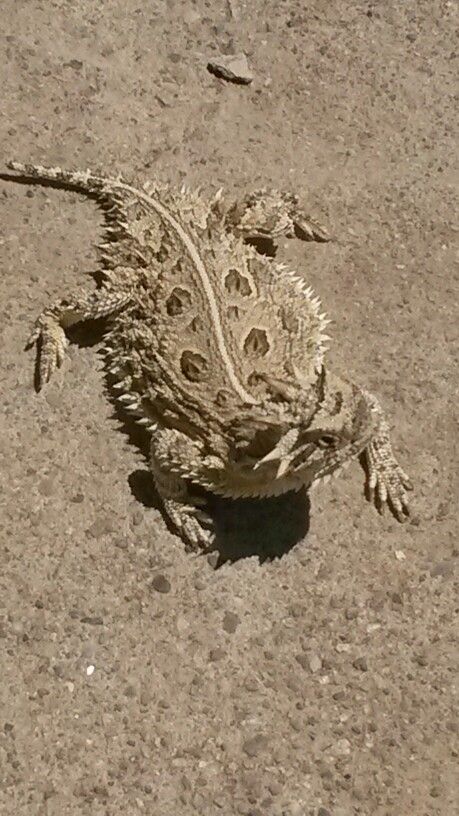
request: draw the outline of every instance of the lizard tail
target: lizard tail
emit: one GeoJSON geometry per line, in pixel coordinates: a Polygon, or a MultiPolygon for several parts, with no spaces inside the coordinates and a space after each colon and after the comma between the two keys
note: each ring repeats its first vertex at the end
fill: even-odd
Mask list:
{"type": "Polygon", "coordinates": [[[7,168],[17,172],[23,176],[43,181],[56,182],[77,189],[98,195],[109,196],[112,191],[116,187],[117,181],[98,176],[89,170],[83,171],[72,171],[64,170],[58,167],[47,167],[39,165],[25,164],[14,161],[8,161],[6,164],[7,168]]]}

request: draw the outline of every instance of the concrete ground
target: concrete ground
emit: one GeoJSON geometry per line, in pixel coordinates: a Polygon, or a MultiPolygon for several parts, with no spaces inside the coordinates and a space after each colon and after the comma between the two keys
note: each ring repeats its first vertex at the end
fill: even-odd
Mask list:
{"type": "Polygon", "coordinates": [[[30,324],[45,303],[79,285],[94,268],[101,218],[92,201],[65,191],[0,183],[1,434],[0,649],[0,812],[5,816],[234,816],[447,816],[457,806],[457,735],[453,704],[457,542],[457,316],[458,280],[454,180],[456,5],[445,0],[310,0],[195,1],[77,0],[73,3],[5,0],[2,5],[0,138],[4,158],[115,173],[240,192],[266,185],[294,191],[335,234],[331,245],[290,244],[282,253],[316,289],[334,320],[329,363],[379,395],[391,420],[395,450],[415,483],[412,520],[404,526],[375,512],[363,498],[363,475],[357,463],[340,479],[316,493],[262,502],[214,502],[220,550],[208,556],[190,555],[167,526],[153,491],[142,451],[118,428],[106,390],[96,333],[80,332],[63,369],[39,396],[33,392],[33,355],[22,352],[30,324]],[[251,85],[233,85],[207,72],[210,58],[245,51],[255,77],[251,85]]]}

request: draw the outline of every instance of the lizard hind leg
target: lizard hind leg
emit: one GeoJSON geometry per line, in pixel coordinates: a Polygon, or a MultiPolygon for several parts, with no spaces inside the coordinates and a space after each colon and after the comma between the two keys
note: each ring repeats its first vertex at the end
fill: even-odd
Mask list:
{"type": "Polygon", "coordinates": [[[105,287],[92,291],[79,290],[76,294],[57,300],[43,310],[35,322],[33,329],[26,344],[26,349],[36,346],[37,352],[36,387],[39,391],[50,379],[56,368],[61,366],[65,357],[65,352],[68,341],[64,330],[81,321],[104,317],[118,311],[126,305],[130,298],[128,294],[124,292],[117,294],[105,287]]]}
{"type": "Polygon", "coordinates": [[[208,550],[214,539],[214,533],[211,520],[201,507],[204,502],[191,495],[189,483],[180,473],[181,463],[186,470],[186,463],[200,455],[194,442],[183,434],[173,429],[157,429],[152,434],[150,450],[150,467],[156,487],[166,513],[173,525],[192,550],[208,550]]]}

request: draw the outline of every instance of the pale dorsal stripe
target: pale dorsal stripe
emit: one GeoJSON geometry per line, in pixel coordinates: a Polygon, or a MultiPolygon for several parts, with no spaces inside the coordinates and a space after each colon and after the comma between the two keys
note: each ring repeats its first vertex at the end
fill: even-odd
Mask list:
{"type": "Polygon", "coordinates": [[[254,404],[258,402],[243,386],[235,374],[234,368],[226,347],[221,325],[220,316],[210,281],[206,269],[192,240],[180,224],[165,207],[149,195],[122,182],[114,182],[113,186],[132,193],[135,197],[143,199],[153,209],[169,224],[179,237],[181,241],[186,248],[199,276],[208,301],[214,325],[218,348],[226,367],[231,384],[235,390],[244,402],[254,404]]]}

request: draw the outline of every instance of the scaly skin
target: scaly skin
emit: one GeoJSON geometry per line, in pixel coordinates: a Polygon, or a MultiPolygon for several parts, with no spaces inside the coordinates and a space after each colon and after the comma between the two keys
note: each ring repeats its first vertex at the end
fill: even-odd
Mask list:
{"type": "Polygon", "coordinates": [[[261,240],[269,239],[274,249],[281,236],[324,242],[329,239],[327,231],[301,208],[295,195],[264,190],[247,195],[241,202],[227,204],[220,193],[209,199],[185,189],[177,192],[166,186],[145,185],[140,188],[87,171],[76,172],[10,162],[7,167],[21,175],[1,177],[75,189],[96,199],[106,214],[106,240],[101,246],[104,277],[99,290],[80,289],[45,308],[37,320],[27,346],[37,346],[39,389],[63,363],[67,341],[65,330],[76,322],[103,317],[108,319],[106,358],[118,401],[151,433],[150,468],[167,516],[192,549],[208,548],[213,540],[212,523],[189,488],[194,484],[223,496],[269,496],[328,480],[361,454],[367,475],[367,493],[381,513],[387,505],[400,522],[409,516],[407,493],[412,485],[393,455],[387,423],[376,397],[327,371],[324,362],[326,321],[318,299],[299,277],[270,258],[259,257],[253,248],[261,240]]]}

